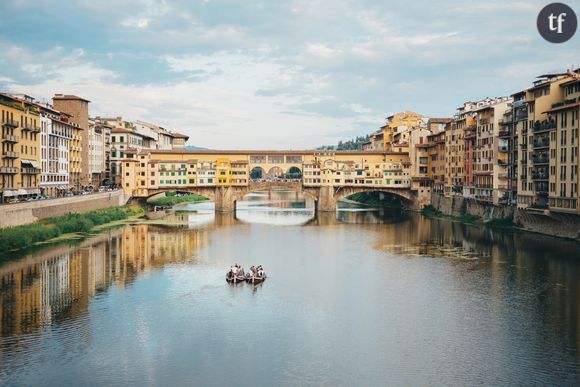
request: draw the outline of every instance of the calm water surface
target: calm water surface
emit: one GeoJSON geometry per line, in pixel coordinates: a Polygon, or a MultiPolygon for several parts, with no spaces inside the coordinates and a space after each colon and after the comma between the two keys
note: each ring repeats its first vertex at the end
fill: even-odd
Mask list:
{"type": "Polygon", "coordinates": [[[238,205],[237,215],[214,215],[211,203],[180,206],[181,211],[196,209],[198,213],[178,212],[167,216],[186,222],[181,226],[133,225],[103,233],[76,246],[59,245],[15,260],[4,260],[0,267],[0,385],[245,385],[249,386],[340,385],[378,386],[389,385],[578,385],[580,381],[580,244],[531,234],[502,233],[418,216],[349,208],[315,217],[311,204],[292,193],[255,193],[238,205]],[[263,264],[270,278],[261,285],[229,285],[223,280],[227,268],[236,261],[244,266],[263,264]]]}

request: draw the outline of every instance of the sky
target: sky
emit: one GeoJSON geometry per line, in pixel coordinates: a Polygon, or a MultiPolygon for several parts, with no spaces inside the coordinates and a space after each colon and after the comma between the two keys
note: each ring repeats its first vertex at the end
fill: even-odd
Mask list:
{"type": "MultiPolygon", "coordinates": [[[[0,91],[27,94],[47,101],[56,93],[75,94],[90,100],[90,116],[120,116],[128,120],[145,120],[191,136],[188,144],[216,149],[305,149],[338,142],[379,129],[387,115],[408,109],[432,117],[449,117],[464,101],[507,95],[530,86],[536,75],[580,66],[580,33],[564,44],[552,44],[543,40],[536,30],[536,14],[549,2],[533,0],[439,1],[321,0],[259,1],[195,0],[13,0],[0,2],[0,91]]],[[[580,16],[578,2],[568,2],[580,16]]]]}

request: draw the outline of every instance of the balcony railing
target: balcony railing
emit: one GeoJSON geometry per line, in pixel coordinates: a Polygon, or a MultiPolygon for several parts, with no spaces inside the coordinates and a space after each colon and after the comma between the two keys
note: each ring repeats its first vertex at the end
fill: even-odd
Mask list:
{"type": "Polygon", "coordinates": [[[505,137],[509,137],[511,134],[509,130],[500,130],[499,132],[499,136],[500,138],[505,137]]]}
{"type": "Polygon", "coordinates": [[[26,124],[21,127],[21,130],[26,131],[37,132],[41,131],[39,130],[41,129],[33,125],[29,124],[26,124]]]}
{"type": "Polygon", "coordinates": [[[556,128],[556,122],[554,121],[544,121],[542,122],[536,121],[533,127],[534,132],[539,132],[548,131],[556,128]]]}
{"type": "Polygon", "coordinates": [[[17,136],[9,135],[5,135],[2,139],[3,142],[16,143],[19,141],[19,137],[17,136]]]}
{"type": "Polygon", "coordinates": [[[502,146],[499,146],[498,149],[499,152],[508,152],[509,150],[508,146],[504,146],[506,145],[502,146]]]}
{"type": "Polygon", "coordinates": [[[24,174],[36,174],[40,173],[40,169],[36,168],[21,168],[21,173],[24,174]]]}
{"type": "Polygon", "coordinates": [[[19,153],[15,152],[7,151],[8,152],[3,152],[5,153],[1,156],[4,158],[17,158],[19,157],[19,153]]]}
{"type": "Polygon", "coordinates": [[[549,163],[549,159],[548,155],[537,155],[533,156],[533,162],[536,164],[547,164],[549,163]]]}
{"type": "Polygon", "coordinates": [[[4,166],[0,166],[0,173],[5,174],[14,174],[18,173],[19,169],[15,167],[4,166]]]}
{"type": "Polygon", "coordinates": [[[549,147],[549,139],[541,139],[539,140],[534,140],[533,145],[534,143],[534,149],[542,148],[546,148],[549,147]]]}
{"type": "Polygon", "coordinates": [[[20,125],[19,124],[17,121],[8,119],[6,119],[2,121],[2,125],[5,126],[16,128],[20,125]]]}
{"type": "Polygon", "coordinates": [[[527,120],[528,116],[526,112],[525,114],[521,113],[523,114],[516,114],[515,117],[515,121],[520,121],[527,120]]]}

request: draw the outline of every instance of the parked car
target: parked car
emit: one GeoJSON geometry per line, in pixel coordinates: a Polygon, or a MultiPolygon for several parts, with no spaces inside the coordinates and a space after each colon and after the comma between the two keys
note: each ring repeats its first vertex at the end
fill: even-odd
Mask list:
{"type": "Polygon", "coordinates": [[[104,186],[100,186],[98,189],[98,192],[104,192],[105,191],[105,187],[104,186]]]}
{"type": "Polygon", "coordinates": [[[74,196],[73,192],[68,191],[70,192],[65,192],[64,197],[70,197],[74,196]]]}

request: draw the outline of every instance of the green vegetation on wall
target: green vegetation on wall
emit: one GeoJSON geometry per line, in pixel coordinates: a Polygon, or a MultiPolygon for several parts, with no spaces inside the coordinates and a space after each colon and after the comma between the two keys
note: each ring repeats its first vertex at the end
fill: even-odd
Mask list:
{"type": "Polygon", "coordinates": [[[206,201],[208,199],[202,196],[195,194],[189,194],[178,196],[173,192],[166,193],[166,197],[155,200],[148,202],[149,205],[154,206],[170,206],[182,203],[206,201]]]}
{"type": "Polygon", "coordinates": [[[42,220],[31,224],[0,229],[0,251],[5,251],[22,249],[31,246],[36,243],[41,242],[69,233],[86,233],[96,226],[127,218],[141,213],[142,209],[129,206],[109,208],[83,213],[70,213],[64,216],[48,218],[42,220]]]}

